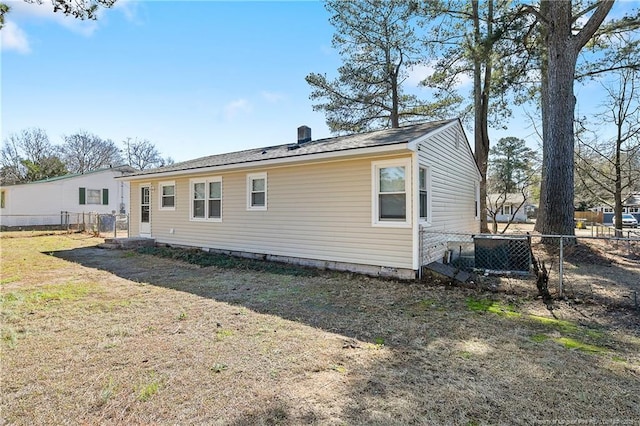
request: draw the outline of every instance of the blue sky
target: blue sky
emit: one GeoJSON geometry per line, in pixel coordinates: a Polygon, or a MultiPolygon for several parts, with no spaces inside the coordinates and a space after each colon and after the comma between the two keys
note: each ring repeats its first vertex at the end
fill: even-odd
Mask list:
{"type": "MultiPolygon", "coordinates": [[[[98,21],[81,21],[51,12],[51,4],[28,4],[22,1],[8,1],[13,10],[6,17],[7,24],[0,34],[2,68],[1,85],[1,138],[30,127],[45,128],[53,144],[60,144],[63,136],[83,129],[120,144],[127,137],[151,140],[163,155],[181,161],[207,155],[263,146],[295,142],[299,125],[310,125],[314,139],[330,136],[323,113],[313,111],[305,76],[314,71],[334,75],[342,62],[331,46],[333,30],[323,5],[317,1],[259,2],[229,2],[207,1],[178,2],[160,1],[133,2],[120,0],[113,9],[102,11],[98,21]]],[[[506,135],[521,137],[535,143],[522,118],[516,118],[508,131],[492,131],[493,140],[506,135]]],[[[424,70],[417,70],[409,81],[413,92],[428,94],[416,86],[424,70]]],[[[625,6],[637,6],[637,2],[626,2],[625,6]]]]}

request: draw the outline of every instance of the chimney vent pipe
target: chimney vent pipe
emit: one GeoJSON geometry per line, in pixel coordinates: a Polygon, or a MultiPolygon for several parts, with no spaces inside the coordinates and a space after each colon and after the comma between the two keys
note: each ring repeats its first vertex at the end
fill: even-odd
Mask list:
{"type": "Polygon", "coordinates": [[[298,136],[297,140],[298,144],[302,144],[311,141],[311,128],[305,125],[298,127],[298,136]]]}

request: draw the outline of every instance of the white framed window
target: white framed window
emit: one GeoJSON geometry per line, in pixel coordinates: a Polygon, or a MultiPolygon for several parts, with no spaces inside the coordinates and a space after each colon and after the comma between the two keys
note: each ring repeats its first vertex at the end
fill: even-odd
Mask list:
{"type": "Polygon", "coordinates": [[[222,177],[211,177],[213,178],[193,179],[190,180],[190,220],[195,221],[201,221],[222,222],[222,177]]]}
{"type": "Polygon", "coordinates": [[[175,182],[172,181],[168,182],[159,182],[159,193],[160,191],[159,204],[160,202],[159,209],[162,210],[175,210],[176,202],[176,189],[175,182]]]}
{"type": "Polygon", "coordinates": [[[87,189],[86,192],[86,204],[102,204],[102,190],[100,189],[87,189]]]}
{"type": "Polygon", "coordinates": [[[208,202],[207,209],[207,218],[211,220],[222,220],[222,180],[223,179],[219,178],[214,180],[209,180],[207,183],[208,196],[207,198],[208,202]]]}
{"type": "Polygon", "coordinates": [[[604,212],[607,213],[613,213],[613,208],[609,207],[604,207],[604,212]]]}
{"type": "Polygon", "coordinates": [[[421,166],[419,169],[418,183],[419,189],[419,217],[421,221],[430,222],[431,220],[431,171],[429,166],[421,166]]]}
{"type": "Polygon", "coordinates": [[[410,159],[402,159],[398,160],[389,160],[372,162],[373,195],[372,199],[373,211],[373,225],[384,226],[409,226],[411,222],[409,213],[411,210],[411,193],[410,189],[411,175],[410,159]]]}
{"type": "Polygon", "coordinates": [[[79,187],[79,204],[82,205],[92,204],[96,204],[109,205],[109,192],[108,188],[98,189],[88,189],[84,187],[79,187]]]}
{"type": "Polygon", "coordinates": [[[2,190],[1,192],[0,190],[0,208],[5,208],[6,204],[6,191],[2,190]]]}
{"type": "Polygon", "coordinates": [[[267,173],[256,173],[247,175],[247,210],[267,210],[267,173]]]}
{"type": "Polygon", "coordinates": [[[474,202],[475,214],[475,218],[476,220],[480,220],[480,182],[476,181],[474,181],[474,188],[475,198],[474,202]]]}
{"type": "Polygon", "coordinates": [[[512,213],[512,205],[508,204],[506,204],[502,206],[501,210],[501,214],[504,215],[511,215],[512,213]]]}

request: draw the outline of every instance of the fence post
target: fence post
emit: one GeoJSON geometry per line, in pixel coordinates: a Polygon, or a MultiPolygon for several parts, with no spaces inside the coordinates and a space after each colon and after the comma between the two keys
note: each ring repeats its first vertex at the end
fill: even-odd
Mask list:
{"type": "Polygon", "coordinates": [[[563,238],[562,236],[560,237],[559,252],[559,297],[563,297],[563,238]]]}
{"type": "Polygon", "coordinates": [[[113,234],[114,238],[117,238],[117,217],[114,213],[112,216],[113,222],[113,234]]]}

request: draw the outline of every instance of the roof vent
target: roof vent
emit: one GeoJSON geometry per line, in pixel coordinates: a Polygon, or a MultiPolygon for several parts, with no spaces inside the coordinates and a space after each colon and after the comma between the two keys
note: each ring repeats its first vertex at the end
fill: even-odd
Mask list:
{"type": "Polygon", "coordinates": [[[303,125],[303,126],[298,127],[298,144],[302,144],[311,141],[311,128],[307,126],[303,125]]]}

